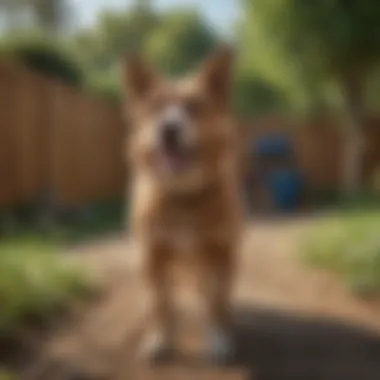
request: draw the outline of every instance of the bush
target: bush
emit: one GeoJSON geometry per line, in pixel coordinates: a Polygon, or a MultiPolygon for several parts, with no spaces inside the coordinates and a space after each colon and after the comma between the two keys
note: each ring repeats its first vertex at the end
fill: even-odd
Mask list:
{"type": "Polygon", "coordinates": [[[372,187],[374,191],[378,195],[380,195],[380,165],[378,168],[377,166],[372,175],[372,187]]]}
{"type": "Polygon", "coordinates": [[[333,206],[338,204],[341,202],[342,196],[339,190],[340,189],[332,188],[322,188],[318,189],[312,189],[313,193],[313,199],[316,205],[320,207],[327,206],[333,206]]]}
{"type": "Polygon", "coordinates": [[[123,200],[115,199],[94,203],[83,208],[79,213],[76,218],[70,220],[66,220],[55,233],[56,238],[65,243],[69,242],[71,243],[85,241],[89,239],[99,238],[110,233],[120,232],[125,229],[125,217],[126,207],[123,200]]]}
{"type": "Polygon", "coordinates": [[[11,38],[3,41],[3,47],[2,51],[4,55],[21,62],[31,69],[36,70],[45,75],[51,76],[59,79],[64,83],[76,86],[81,86],[84,79],[83,73],[79,65],[69,52],[58,41],[49,39],[45,37],[33,36],[27,37],[24,36],[11,38]]]}
{"type": "Polygon", "coordinates": [[[16,375],[14,375],[9,372],[1,371],[0,369],[0,380],[15,380],[17,379],[16,375]]]}
{"type": "Polygon", "coordinates": [[[98,71],[88,71],[86,78],[86,88],[88,92],[102,99],[109,101],[116,102],[120,102],[122,97],[122,93],[119,78],[119,74],[117,70],[113,68],[113,70],[97,72],[98,71]]]}
{"type": "Polygon", "coordinates": [[[316,206],[323,207],[327,207],[345,211],[346,210],[350,211],[355,210],[362,210],[366,209],[371,210],[380,206],[380,193],[378,193],[372,189],[365,189],[365,188],[360,191],[355,193],[354,195],[347,195],[343,194],[341,190],[337,189],[318,189],[314,190],[314,201],[316,206]]]}
{"type": "Polygon", "coordinates": [[[0,323],[0,336],[14,332],[30,318],[36,320],[48,318],[56,311],[70,303],[75,298],[85,296],[92,286],[89,280],[78,268],[64,263],[62,259],[57,256],[57,247],[51,242],[32,237],[21,239],[3,241],[0,245],[0,302],[1,306],[0,323]]]}
{"type": "Polygon", "coordinates": [[[234,90],[234,106],[237,114],[244,117],[248,117],[256,114],[264,114],[276,112],[282,112],[287,108],[288,104],[285,95],[281,90],[270,83],[259,77],[254,77],[240,73],[237,77],[234,90]]]}
{"type": "Polygon", "coordinates": [[[380,237],[379,233],[380,225],[380,213],[371,213],[355,212],[348,216],[337,218],[324,223],[316,228],[306,237],[306,241],[302,248],[303,258],[307,264],[330,270],[337,274],[350,286],[353,291],[360,293],[380,292],[380,237]]]}

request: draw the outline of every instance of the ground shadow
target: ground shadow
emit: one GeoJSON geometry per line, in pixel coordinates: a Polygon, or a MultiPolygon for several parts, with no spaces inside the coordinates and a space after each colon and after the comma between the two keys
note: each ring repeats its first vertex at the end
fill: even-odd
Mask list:
{"type": "Polygon", "coordinates": [[[236,346],[236,364],[248,369],[251,378],[257,380],[380,380],[380,336],[366,330],[329,320],[314,319],[285,314],[281,311],[258,309],[241,309],[237,312],[234,330],[234,338],[236,346]]]}

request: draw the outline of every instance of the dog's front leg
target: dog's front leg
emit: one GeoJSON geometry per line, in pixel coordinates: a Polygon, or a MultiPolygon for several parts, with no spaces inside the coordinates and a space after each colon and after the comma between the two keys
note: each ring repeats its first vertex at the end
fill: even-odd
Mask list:
{"type": "Polygon", "coordinates": [[[224,362],[230,359],[233,353],[233,347],[231,337],[231,296],[235,272],[235,259],[233,250],[231,246],[216,242],[208,243],[205,247],[204,256],[205,254],[204,268],[206,273],[204,287],[204,292],[209,308],[210,323],[207,336],[208,352],[212,360],[218,362],[224,362]]]}
{"type": "Polygon", "coordinates": [[[147,249],[147,254],[146,271],[149,288],[152,297],[153,309],[153,313],[156,325],[154,331],[148,334],[142,345],[142,354],[146,359],[155,361],[167,358],[173,354],[175,342],[176,324],[172,294],[172,289],[169,272],[171,259],[171,252],[170,245],[162,242],[152,242],[147,249]]]}

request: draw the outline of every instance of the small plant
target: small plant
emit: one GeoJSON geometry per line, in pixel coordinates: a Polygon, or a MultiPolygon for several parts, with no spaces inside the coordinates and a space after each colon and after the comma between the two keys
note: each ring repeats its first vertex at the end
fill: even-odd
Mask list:
{"type": "Polygon", "coordinates": [[[380,213],[370,213],[356,212],[348,216],[334,219],[324,223],[316,228],[307,236],[302,248],[303,258],[307,264],[327,269],[336,273],[351,287],[353,291],[362,294],[380,292],[380,213]]]}
{"type": "Polygon", "coordinates": [[[2,41],[1,53],[5,56],[21,63],[31,69],[39,72],[50,77],[54,77],[67,84],[79,87],[83,85],[84,75],[82,69],[70,51],[63,46],[63,44],[47,37],[32,33],[31,35],[18,35],[2,41]]]}
{"type": "Polygon", "coordinates": [[[373,189],[376,193],[376,194],[380,196],[380,166],[374,170],[372,177],[372,185],[373,189]]]}
{"type": "Polygon", "coordinates": [[[6,371],[1,371],[0,369],[0,380],[17,380],[17,377],[14,375],[6,371]]]}
{"type": "Polygon", "coordinates": [[[31,316],[33,320],[49,318],[54,312],[67,305],[73,300],[86,295],[93,288],[90,279],[78,268],[65,262],[57,255],[58,247],[52,242],[36,237],[24,237],[5,241],[0,244],[0,302],[1,306],[0,321],[0,339],[3,334],[11,334],[26,323],[31,316]]]}

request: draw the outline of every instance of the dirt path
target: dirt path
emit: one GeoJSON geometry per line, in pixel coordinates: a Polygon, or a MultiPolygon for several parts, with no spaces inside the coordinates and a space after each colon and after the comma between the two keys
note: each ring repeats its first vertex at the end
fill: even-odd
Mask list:
{"type": "MultiPolygon", "coordinates": [[[[244,241],[240,274],[235,296],[236,302],[234,337],[236,348],[236,366],[230,369],[200,368],[182,365],[164,369],[171,372],[173,379],[206,379],[314,380],[380,380],[380,334],[380,304],[369,303],[354,298],[333,276],[301,267],[296,257],[296,245],[300,237],[313,221],[309,218],[290,221],[253,222],[247,229],[244,241]]],[[[139,331],[143,324],[141,311],[144,305],[144,297],[139,269],[139,256],[137,251],[127,244],[125,239],[115,238],[108,241],[81,249],[80,259],[107,283],[108,291],[100,302],[81,317],[76,323],[65,326],[45,346],[46,357],[26,375],[27,380],[92,379],[126,380],[169,378],[167,372],[160,377],[157,368],[154,373],[140,365],[134,358],[133,351],[139,331]]]]}

